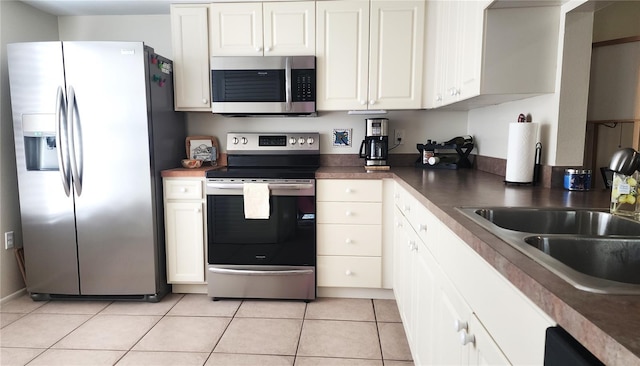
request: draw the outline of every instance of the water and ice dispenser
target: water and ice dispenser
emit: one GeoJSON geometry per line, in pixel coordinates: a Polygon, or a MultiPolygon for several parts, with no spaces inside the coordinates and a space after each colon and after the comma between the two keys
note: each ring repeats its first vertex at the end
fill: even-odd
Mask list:
{"type": "Polygon", "coordinates": [[[56,140],[55,121],[55,114],[24,114],[22,117],[22,122],[25,152],[26,169],[31,171],[36,170],[59,170],[58,159],[58,148],[56,140]]]}

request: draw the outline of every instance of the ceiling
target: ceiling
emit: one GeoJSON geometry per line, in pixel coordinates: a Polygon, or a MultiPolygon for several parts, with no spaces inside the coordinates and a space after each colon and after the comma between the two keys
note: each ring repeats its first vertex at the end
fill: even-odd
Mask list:
{"type": "Polygon", "coordinates": [[[59,16],[78,15],[139,15],[162,14],[170,14],[170,3],[210,3],[212,0],[105,0],[19,0],[25,3],[51,14],[59,16]]]}

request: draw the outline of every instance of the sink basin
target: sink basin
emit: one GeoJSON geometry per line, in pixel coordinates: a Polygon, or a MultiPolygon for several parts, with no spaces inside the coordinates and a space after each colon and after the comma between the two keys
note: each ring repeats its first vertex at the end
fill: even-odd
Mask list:
{"type": "Polygon", "coordinates": [[[614,215],[604,211],[579,209],[489,207],[478,207],[474,208],[457,208],[466,216],[546,268],[579,289],[597,293],[640,295],[640,222],[614,215]]]}
{"type": "Polygon", "coordinates": [[[640,285],[640,239],[620,238],[572,237],[542,236],[525,237],[525,242],[579,272],[599,278],[640,285]]]}
{"type": "Polygon", "coordinates": [[[612,235],[640,236],[640,224],[636,222],[606,212],[590,210],[545,209],[526,208],[492,208],[476,209],[474,213],[502,228],[523,232],[548,234],[599,235],[597,236],[612,235]]]}

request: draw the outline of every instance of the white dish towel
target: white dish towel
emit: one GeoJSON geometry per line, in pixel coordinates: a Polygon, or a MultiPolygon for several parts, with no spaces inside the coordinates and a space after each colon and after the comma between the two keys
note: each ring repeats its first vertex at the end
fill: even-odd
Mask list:
{"type": "Polygon", "coordinates": [[[245,219],[269,219],[270,209],[269,199],[270,193],[268,183],[243,183],[244,207],[245,219]]]}

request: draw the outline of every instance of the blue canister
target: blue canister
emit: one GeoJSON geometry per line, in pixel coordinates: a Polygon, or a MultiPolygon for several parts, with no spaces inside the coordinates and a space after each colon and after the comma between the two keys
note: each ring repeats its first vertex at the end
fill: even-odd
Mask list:
{"type": "Polygon", "coordinates": [[[591,170],[587,169],[565,169],[564,182],[564,188],[568,190],[577,191],[588,191],[591,187],[591,170]]]}

